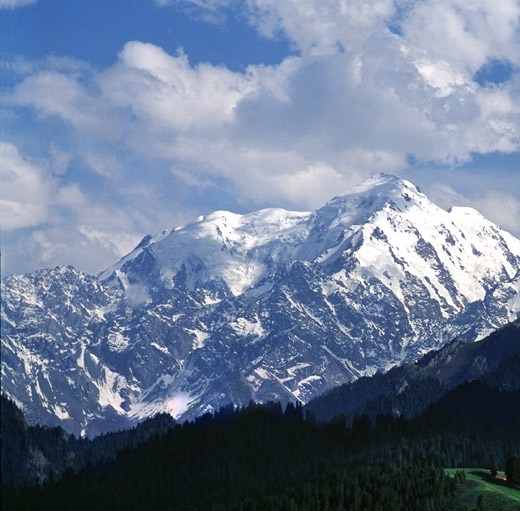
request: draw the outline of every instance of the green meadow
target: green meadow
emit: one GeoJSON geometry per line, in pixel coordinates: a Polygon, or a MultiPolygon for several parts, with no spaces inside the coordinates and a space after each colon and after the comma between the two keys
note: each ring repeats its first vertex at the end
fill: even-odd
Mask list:
{"type": "Polygon", "coordinates": [[[520,511],[520,490],[509,487],[506,482],[504,472],[499,471],[496,479],[492,478],[488,469],[476,468],[464,468],[460,469],[446,469],[446,472],[453,477],[457,471],[464,471],[468,484],[462,486],[452,504],[451,511],[460,511],[464,510],[471,511],[477,509],[477,502],[480,494],[484,496],[484,509],[488,511],[520,511]]]}

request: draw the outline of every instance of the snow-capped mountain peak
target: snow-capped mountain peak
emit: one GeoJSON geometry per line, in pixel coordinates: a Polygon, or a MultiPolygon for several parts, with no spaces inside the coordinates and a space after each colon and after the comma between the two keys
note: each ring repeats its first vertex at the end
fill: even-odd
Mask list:
{"type": "Polygon", "coordinates": [[[245,215],[241,215],[225,211],[216,211],[184,226],[173,229],[166,235],[147,239],[146,243],[142,243],[130,254],[117,263],[100,274],[100,280],[107,281],[117,278],[130,267],[130,262],[146,258],[154,267],[148,269],[159,275],[159,281],[167,290],[175,287],[174,278],[183,268],[187,275],[186,285],[193,290],[199,283],[221,278],[233,295],[239,295],[246,289],[252,286],[267,273],[279,262],[286,263],[292,256],[292,252],[285,247],[305,234],[303,224],[310,214],[303,212],[291,212],[281,209],[271,208],[245,215]]]}
{"type": "Polygon", "coordinates": [[[312,212],[294,212],[273,208],[242,215],[220,210],[154,236],[146,236],[132,252],[95,278],[70,269],[43,270],[30,275],[13,276],[2,282],[2,389],[22,406],[30,420],[63,425],[71,431],[90,434],[121,427],[158,411],[168,411],[178,418],[188,418],[231,402],[246,403],[251,399],[307,400],[332,386],[407,361],[460,335],[475,340],[520,315],[520,241],[469,208],[440,209],[408,181],[382,173],[312,212]]]}

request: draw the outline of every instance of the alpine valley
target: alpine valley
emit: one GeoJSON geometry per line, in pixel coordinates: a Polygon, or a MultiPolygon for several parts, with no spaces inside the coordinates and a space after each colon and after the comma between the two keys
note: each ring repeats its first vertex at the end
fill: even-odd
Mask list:
{"type": "Polygon", "coordinates": [[[436,206],[412,184],[395,176],[379,175],[312,212],[294,212],[271,208],[242,216],[222,210],[154,237],[147,235],[132,252],[97,276],[86,275],[69,266],[7,277],[2,281],[2,392],[20,406],[30,424],[59,425],[73,434],[90,436],[130,426],[158,412],[169,412],[175,419],[187,420],[230,403],[246,404],[250,401],[300,401],[304,403],[334,387],[412,361],[458,337],[476,341],[520,316],[520,242],[472,209],[455,207],[448,212],[436,206]]]}

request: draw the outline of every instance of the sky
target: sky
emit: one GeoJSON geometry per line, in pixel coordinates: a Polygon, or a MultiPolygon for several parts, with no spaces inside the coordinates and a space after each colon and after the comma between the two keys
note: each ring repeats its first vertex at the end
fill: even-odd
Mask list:
{"type": "Polygon", "coordinates": [[[378,172],[393,173],[413,182],[440,207],[469,206],[520,238],[520,0],[235,0],[0,0],[0,238],[3,276],[67,264],[95,275],[133,249],[145,235],[158,233],[219,209],[245,214],[268,206],[309,212],[378,172]]]}

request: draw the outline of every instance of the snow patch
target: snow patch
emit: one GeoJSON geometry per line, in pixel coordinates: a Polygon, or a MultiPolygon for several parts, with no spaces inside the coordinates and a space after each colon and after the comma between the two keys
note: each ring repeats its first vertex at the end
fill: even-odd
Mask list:
{"type": "Polygon", "coordinates": [[[117,353],[121,353],[128,347],[129,343],[129,339],[120,332],[116,332],[108,335],[108,345],[110,350],[117,353]]]}
{"type": "Polygon", "coordinates": [[[189,393],[185,392],[178,392],[168,398],[164,403],[164,410],[171,414],[175,419],[179,418],[188,408],[193,399],[189,393]]]}
{"type": "Polygon", "coordinates": [[[311,383],[317,381],[321,381],[323,378],[321,376],[317,375],[312,375],[299,381],[297,384],[299,387],[310,384],[311,383]]]}
{"type": "Polygon", "coordinates": [[[265,380],[268,379],[269,379],[269,374],[265,369],[261,368],[256,368],[254,372],[261,378],[265,380]]]}
{"type": "Polygon", "coordinates": [[[230,323],[231,328],[239,335],[244,336],[255,335],[261,337],[264,333],[264,331],[261,324],[258,320],[255,322],[250,321],[243,317],[239,317],[236,321],[230,323]]]}
{"type": "Polygon", "coordinates": [[[113,407],[118,413],[126,415],[126,413],[121,407],[121,405],[124,401],[120,393],[122,389],[127,387],[125,378],[122,376],[112,371],[106,367],[103,367],[103,379],[92,381],[99,391],[98,401],[101,407],[105,408],[109,406],[113,407]]]}
{"type": "Polygon", "coordinates": [[[157,342],[153,342],[152,341],[151,346],[155,348],[166,355],[169,355],[169,352],[167,348],[163,346],[160,346],[157,342]]]}
{"type": "Polygon", "coordinates": [[[187,329],[188,332],[192,333],[195,337],[195,338],[192,345],[192,349],[195,350],[203,348],[207,339],[209,336],[209,334],[200,330],[196,329],[187,329]]]}
{"type": "Polygon", "coordinates": [[[57,404],[52,407],[54,413],[60,420],[64,420],[69,419],[71,418],[66,408],[66,403],[60,403],[62,404],[57,404]]]}
{"type": "Polygon", "coordinates": [[[308,363],[299,363],[294,366],[287,368],[287,373],[293,377],[294,377],[296,372],[308,367],[310,367],[310,364],[308,363]]]}
{"type": "MultiPolygon", "coordinates": [[[[163,400],[158,400],[146,403],[142,401],[132,404],[130,416],[135,418],[140,419],[152,416],[158,413],[169,413],[174,419],[178,419],[187,411],[189,407],[197,398],[192,396],[189,392],[178,391],[169,395],[163,400]]],[[[166,384],[167,377],[165,381],[164,374],[153,387],[154,389],[161,379],[166,384]]]]}

